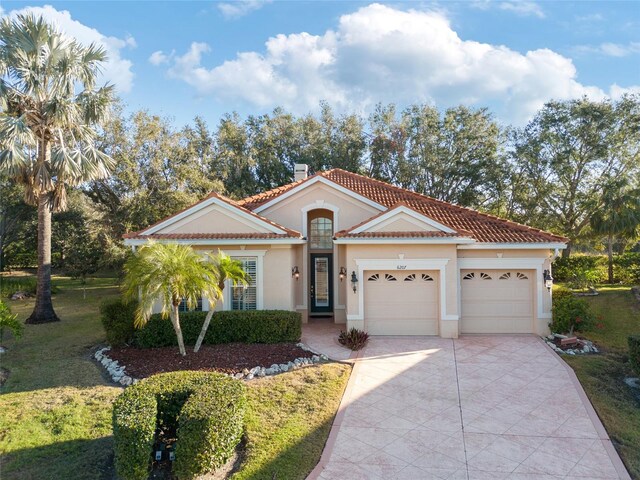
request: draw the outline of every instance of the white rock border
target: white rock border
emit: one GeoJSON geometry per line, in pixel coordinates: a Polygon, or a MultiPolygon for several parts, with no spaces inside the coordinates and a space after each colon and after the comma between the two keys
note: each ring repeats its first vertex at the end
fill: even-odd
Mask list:
{"type": "Polygon", "coordinates": [[[553,333],[545,337],[542,337],[549,347],[553,349],[557,353],[561,355],[579,355],[599,353],[599,349],[590,341],[584,340],[585,344],[582,348],[568,349],[564,350],[556,345],[553,340],[557,339],[568,338],[567,336],[559,334],[553,333]]]}
{"type": "MultiPolygon", "coordinates": [[[[222,374],[240,380],[250,380],[267,376],[271,376],[290,371],[329,360],[327,356],[316,352],[306,345],[299,342],[296,346],[313,354],[309,357],[300,357],[285,364],[274,364],[267,368],[259,366],[244,370],[235,374],[222,374]]],[[[112,348],[108,346],[97,350],[93,356],[96,361],[106,370],[112,381],[125,387],[136,383],[140,380],[126,374],[125,366],[118,365],[118,362],[110,358],[106,353],[112,348]]]]}

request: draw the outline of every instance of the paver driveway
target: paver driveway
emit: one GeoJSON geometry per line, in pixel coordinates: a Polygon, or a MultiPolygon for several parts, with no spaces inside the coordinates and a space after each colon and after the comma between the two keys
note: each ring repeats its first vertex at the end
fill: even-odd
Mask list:
{"type": "Polygon", "coordinates": [[[426,337],[373,337],[357,361],[321,461],[310,477],[324,479],[557,479],[608,479],[629,477],[584,394],[560,359],[537,338],[532,336],[470,336],[454,340],[426,337]]]}

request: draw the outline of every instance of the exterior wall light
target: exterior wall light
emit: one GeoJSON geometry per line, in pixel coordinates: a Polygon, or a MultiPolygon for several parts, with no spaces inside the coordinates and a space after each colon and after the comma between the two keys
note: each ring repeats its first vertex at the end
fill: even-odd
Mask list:
{"type": "Polygon", "coordinates": [[[347,274],[347,271],[345,267],[340,267],[339,276],[341,282],[343,281],[347,274]]]}
{"type": "Polygon", "coordinates": [[[351,281],[353,292],[356,293],[357,289],[358,278],[357,277],[355,271],[352,271],[351,277],[351,281]]]}
{"type": "Polygon", "coordinates": [[[294,266],[292,269],[292,277],[295,278],[296,281],[299,280],[300,274],[298,267],[299,266],[294,266]]]}
{"type": "Polygon", "coordinates": [[[551,291],[551,289],[553,285],[553,278],[551,274],[550,270],[546,269],[548,270],[544,270],[543,274],[543,278],[545,283],[545,285],[548,291],[551,291]]]}

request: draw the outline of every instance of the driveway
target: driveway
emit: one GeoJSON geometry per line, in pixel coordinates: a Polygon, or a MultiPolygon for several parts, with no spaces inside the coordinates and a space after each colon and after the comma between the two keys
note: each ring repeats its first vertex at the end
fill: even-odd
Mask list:
{"type": "Polygon", "coordinates": [[[331,479],[461,479],[606,479],[629,478],[605,431],[572,372],[541,340],[532,336],[469,336],[454,340],[426,337],[373,337],[365,350],[360,353],[320,463],[308,478],[331,479]]]}

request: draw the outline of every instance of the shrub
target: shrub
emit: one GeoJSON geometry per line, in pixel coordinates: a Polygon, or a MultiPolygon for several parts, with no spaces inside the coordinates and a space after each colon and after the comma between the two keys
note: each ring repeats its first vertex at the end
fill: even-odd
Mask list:
{"type": "Polygon", "coordinates": [[[221,466],[230,458],[242,435],[246,400],[245,387],[241,382],[216,373],[181,371],[161,374],[150,377],[126,389],[115,402],[113,412],[113,422],[116,472],[125,480],[142,480],[148,477],[156,427],[163,429],[177,428],[176,456],[173,471],[180,478],[191,478],[221,466]]]}
{"type": "Polygon", "coordinates": [[[347,331],[341,331],[338,339],[339,343],[354,351],[362,349],[366,344],[368,340],[369,336],[365,331],[359,330],[355,328],[352,328],[347,331]]]}
{"type": "Polygon", "coordinates": [[[111,346],[121,346],[129,343],[133,337],[135,329],[134,326],[135,310],[138,305],[134,302],[125,302],[119,298],[111,301],[104,302],[100,307],[101,321],[105,331],[107,340],[111,346]]]}
{"type": "Polygon", "coordinates": [[[568,333],[572,334],[575,330],[584,331],[589,330],[592,326],[594,319],[587,301],[572,294],[569,290],[561,288],[556,288],[553,293],[552,320],[550,327],[553,332],[560,333],[568,333]]]}
{"type": "Polygon", "coordinates": [[[615,278],[620,282],[628,284],[640,284],[640,252],[628,252],[613,258],[615,278]]]}
{"type": "Polygon", "coordinates": [[[631,365],[635,373],[640,376],[640,335],[632,335],[628,337],[629,351],[629,357],[631,365]]]}
{"type": "Polygon", "coordinates": [[[5,276],[0,279],[0,296],[3,298],[10,298],[14,293],[23,292],[33,295],[36,293],[36,279],[33,277],[7,277],[5,276]]]}
{"type": "Polygon", "coordinates": [[[5,329],[7,329],[11,331],[15,338],[19,338],[23,335],[24,325],[18,320],[17,315],[11,313],[10,308],[0,299],[0,343],[3,341],[5,329]]]}
{"type": "MultiPolygon", "coordinates": [[[[299,341],[301,334],[301,315],[297,312],[278,310],[257,310],[255,311],[221,311],[214,314],[204,340],[203,344],[214,344],[238,342],[249,343],[268,343],[291,342],[299,341]]],[[[143,328],[135,331],[134,336],[134,344],[139,347],[144,348],[171,346],[178,345],[172,325],[168,319],[164,319],[158,314],[154,314],[143,328]]],[[[195,345],[207,312],[192,311],[179,314],[185,344],[195,345]]]]}
{"type": "Polygon", "coordinates": [[[581,289],[607,281],[606,258],[602,256],[575,255],[568,258],[558,257],[553,263],[552,268],[554,279],[559,282],[566,282],[570,284],[572,288],[581,289]]]}

